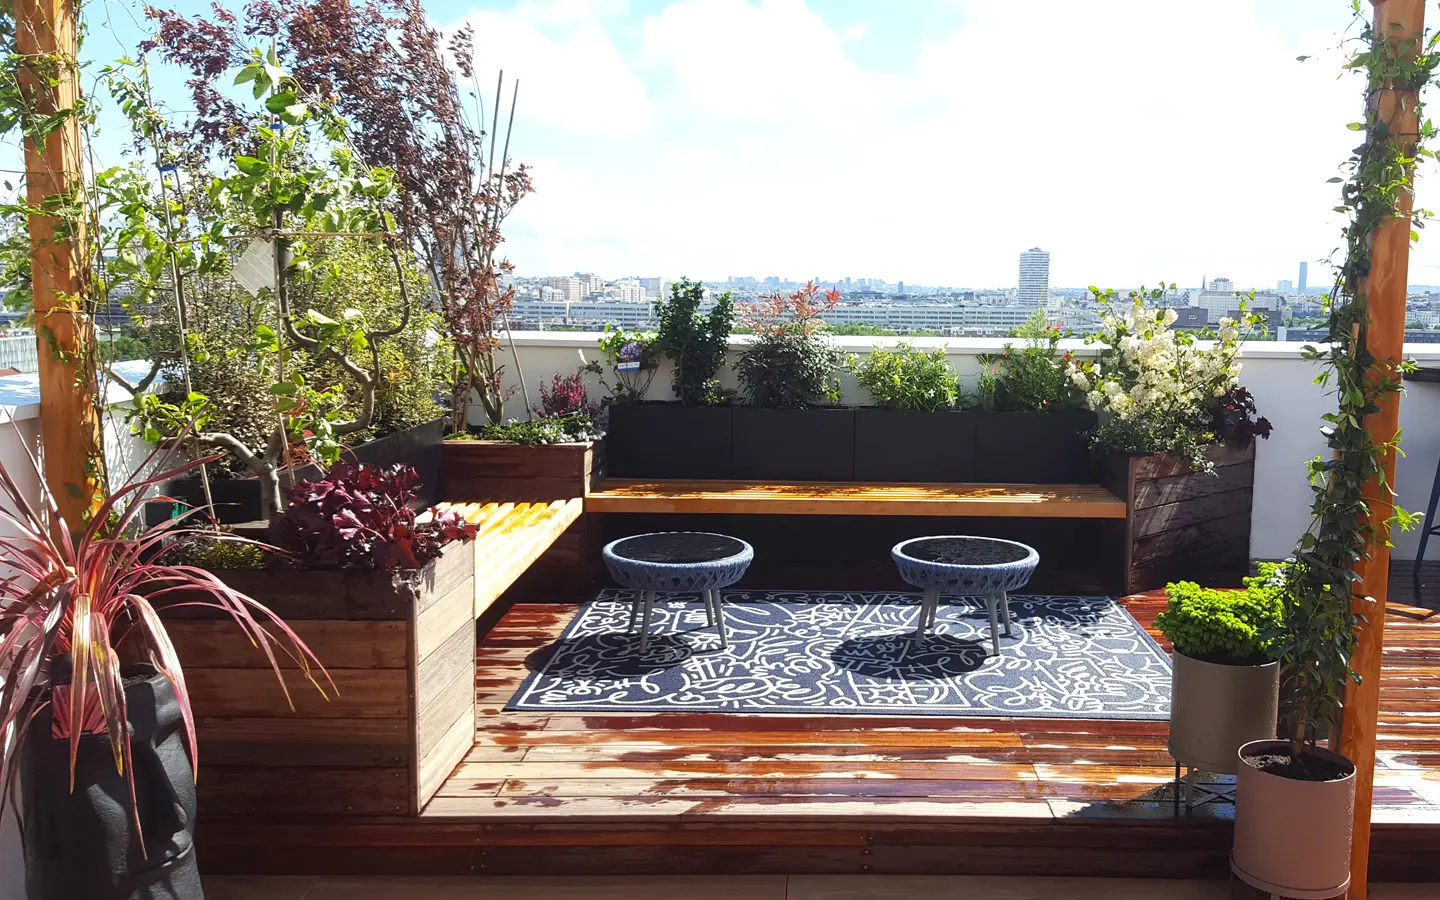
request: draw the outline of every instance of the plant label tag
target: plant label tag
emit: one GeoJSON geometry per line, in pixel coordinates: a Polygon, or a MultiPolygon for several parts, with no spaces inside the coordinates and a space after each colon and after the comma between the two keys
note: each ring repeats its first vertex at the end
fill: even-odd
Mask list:
{"type": "Polygon", "coordinates": [[[640,368],[640,364],[638,360],[634,361],[621,361],[617,364],[616,369],[621,372],[632,371],[638,371],[640,368]]]}
{"type": "Polygon", "coordinates": [[[232,264],[232,278],[252,295],[257,295],[262,288],[273,290],[275,286],[274,271],[274,247],[269,239],[262,237],[252,237],[243,253],[232,264]]]}

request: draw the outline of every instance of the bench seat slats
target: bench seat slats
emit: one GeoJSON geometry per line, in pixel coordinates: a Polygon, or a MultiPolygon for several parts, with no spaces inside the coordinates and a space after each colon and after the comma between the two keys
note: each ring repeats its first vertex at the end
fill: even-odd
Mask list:
{"type": "Polygon", "coordinates": [[[480,525],[480,532],[474,542],[476,580],[474,614],[477,618],[538,559],[583,512],[583,500],[575,498],[545,502],[440,503],[436,509],[455,509],[469,522],[480,525]]]}
{"type": "Polygon", "coordinates": [[[686,513],[798,515],[944,516],[1116,519],[1126,518],[1126,503],[1105,488],[1091,484],[1064,484],[860,483],[607,479],[584,499],[587,513],[686,513]]]}

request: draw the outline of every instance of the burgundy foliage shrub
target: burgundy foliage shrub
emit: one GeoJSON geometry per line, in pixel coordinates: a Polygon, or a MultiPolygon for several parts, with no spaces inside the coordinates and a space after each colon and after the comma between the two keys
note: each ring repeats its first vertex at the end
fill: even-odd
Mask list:
{"type": "Polygon", "coordinates": [[[554,375],[551,385],[547,387],[542,380],[540,384],[542,415],[549,417],[557,417],[570,415],[576,413],[591,413],[591,405],[581,375],[577,373],[568,376],[554,375]]]}
{"type": "Polygon", "coordinates": [[[1253,397],[1246,387],[1238,386],[1216,399],[1213,409],[1213,430],[1219,442],[1246,448],[1256,437],[1268,439],[1273,427],[1266,417],[1255,417],[1257,408],[1253,397]]]}
{"type": "Polygon", "coordinates": [[[430,520],[422,523],[408,503],[416,497],[419,479],[414,468],[398,464],[382,468],[342,461],[331,468],[323,479],[298,483],[291,493],[290,505],[276,526],[276,544],[293,554],[297,563],[309,567],[347,566],[375,570],[417,568],[440,556],[447,542],[473,539],[479,528],[453,511],[434,511],[430,520]]]}

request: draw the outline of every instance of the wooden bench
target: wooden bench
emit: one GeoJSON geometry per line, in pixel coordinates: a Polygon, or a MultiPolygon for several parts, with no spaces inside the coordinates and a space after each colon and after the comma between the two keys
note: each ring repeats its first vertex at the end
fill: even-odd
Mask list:
{"type": "Polygon", "coordinates": [[[703,514],[917,516],[1039,518],[1126,519],[1127,503],[1103,487],[1091,484],[1034,485],[1030,484],[887,483],[876,484],[812,482],[781,483],[728,481],[607,479],[584,499],[587,513],[688,513],[703,514]]]}
{"type": "Polygon", "coordinates": [[[437,510],[457,510],[467,521],[481,526],[474,543],[476,577],[473,612],[476,619],[491,606],[580,516],[584,508],[584,501],[577,497],[547,502],[450,502],[438,504],[437,510]]]}

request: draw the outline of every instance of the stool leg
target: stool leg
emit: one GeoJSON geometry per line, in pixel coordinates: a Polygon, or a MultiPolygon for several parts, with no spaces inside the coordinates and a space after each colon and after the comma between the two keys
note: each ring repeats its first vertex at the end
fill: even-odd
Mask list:
{"type": "Polygon", "coordinates": [[[926,623],[926,627],[933,630],[935,625],[938,613],[938,607],[940,600],[940,594],[937,588],[933,593],[930,599],[926,623]]]}
{"type": "Polygon", "coordinates": [[[1419,544],[1412,572],[1412,576],[1415,583],[1415,592],[1418,603],[1421,571],[1429,538],[1436,528],[1435,517],[1437,506],[1440,501],[1440,462],[1437,462],[1437,468],[1425,516],[1421,523],[1421,533],[1419,537],[1419,544]]]}
{"type": "Polygon", "coordinates": [[[993,649],[996,656],[1000,655],[999,636],[999,631],[997,617],[997,611],[998,599],[995,593],[991,593],[987,598],[987,602],[990,622],[990,629],[993,649]]]}
{"type": "Polygon", "coordinates": [[[631,633],[635,630],[640,610],[643,603],[643,591],[633,591],[630,607],[630,613],[627,625],[626,634],[631,633]]]}
{"type": "Polygon", "coordinates": [[[647,649],[653,600],[655,591],[643,591],[642,596],[641,633],[639,649],[642,655],[647,649]]]}
{"type": "Polygon", "coordinates": [[[928,627],[933,606],[938,600],[938,590],[931,588],[926,588],[923,593],[917,623],[917,627],[912,640],[917,646],[921,643],[925,635],[926,628],[928,627]]]}
{"type": "Polygon", "coordinates": [[[1008,591],[1002,591],[1000,595],[1004,622],[1004,633],[1007,637],[1012,635],[1011,617],[1008,602],[1008,591]]]}
{"type": "Polygon", "coordinates": [[[728,650],[728,642],[721,603],[720,591],[716,589],[708,590],[709,606],[713,612],[712,622],[717,628],[720,639],[720,647],[728,650]]]}
{"type": "Polygon", "coordinates": [[[706,590],[702,592],[705,604],[707,624],[713,627],[716,623],[716,613],[714,595],[713,590],[706,590]]]}

